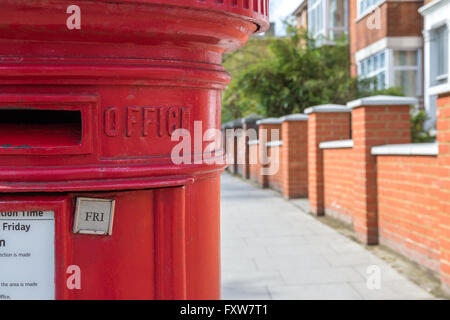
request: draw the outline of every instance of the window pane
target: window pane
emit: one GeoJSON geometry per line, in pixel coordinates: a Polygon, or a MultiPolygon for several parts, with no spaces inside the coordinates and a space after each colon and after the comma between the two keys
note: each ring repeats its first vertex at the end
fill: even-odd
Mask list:
{"type": "Polygon", "coordinates": [[[330,28],[336,28],[345,27],[345,0],[330,0],[330,10],[329,15],[331,20],[330,23],[330,28]]]}
{"type": "Polygon", "coordinates": [[[406,96],[416,96],[417,94],[417,71],[405,70],[401,70],[403,71],[395,71],[395,86],[402,88],[403,91],[406,96]]]}
{"type": "Polygon", "coordinates": [[[438,50],[437,58],[438,66],[437,71],[438,69],[437,75],[443,75],[447,73],[447,63],[448,57],[447,48],[448,46],[446,36],[447,36],[447,32],[446,28],[440,28],[437,32],[437,38],[438,44],[437,48],[438,50]]]}
{"type": "Polygon", "coordinates": [[[385,64],[385,54],[383,51],[380,55],[380,68],[384,68],[385,64]]]}
{"type": "Polygon", "coordinates": [[[417,66],[417,51],[402,51],[396,50],[398,51],[394,51],[394,65],[397,66],[417,66]]]}
{"type": "Polygon", "coordinates": [[[368,73],[370,73],[374,70],[373,69],[372,57],[369,57],[367,63],[367,69],[368,73]]]}
{"type": "Polygon", "coordinates": [[[385,88],[385,72],[381,72],[380,74],[379,72],[378,79],[377,83],[378,85],[378,90],[381,90],[385,88]]]}

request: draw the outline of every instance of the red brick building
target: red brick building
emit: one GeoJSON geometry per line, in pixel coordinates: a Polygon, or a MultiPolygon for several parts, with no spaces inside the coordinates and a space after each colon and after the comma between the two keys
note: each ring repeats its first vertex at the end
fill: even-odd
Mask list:
{"type": "Polygon", "coordinates": [[[423,18],[417,10],[423,5],[423,1],[349,0],[349,32],[351,59],[351,70],[353,75],[363,78],[376,78],[378,89],[388,88],[395,86],[402,89],[406,96],[418,97],[421,105],[423,100],[423,40],[422,36],[423,18]]]}

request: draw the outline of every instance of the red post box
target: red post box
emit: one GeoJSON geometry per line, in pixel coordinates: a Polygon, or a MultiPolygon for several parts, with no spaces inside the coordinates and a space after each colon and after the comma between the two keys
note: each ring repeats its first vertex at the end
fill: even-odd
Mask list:
{"type": "MultiPolygon", "coordinates": [[[[268,0],[124,0],[114,1],[0,0],[0,141],[0,299],[31,298],[88,299],[216,299],[220,297],[219,207],[220,177],[224,164],[220,161],[206,163],[202,149],[209,144],[204,135],[207,129],[219,129],[221,92],[230,79],[221,65],[222,53],[242,46],[253,33],[268,29],[268,0]],[[171,153],[180,141],[174,141],[172,135],[179,128],[191,133],[192,162],[174,163],[171,153]]],[[[218,152],[211,152],[209,160],[224,157],[218,152]]]]}

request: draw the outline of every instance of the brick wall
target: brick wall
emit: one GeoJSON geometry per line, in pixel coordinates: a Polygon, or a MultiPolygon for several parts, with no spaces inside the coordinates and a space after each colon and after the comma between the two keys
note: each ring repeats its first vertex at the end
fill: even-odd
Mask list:
{"type": "Polygon", "coordinates": [[[258,144],[253,144],[249,145],[249,179],[254,182],[258,182],[258,173],[259,175],[258,168],[258,154],[259,150],[258,148],[258,144]]]}
{"type": "Polygon", "coordinates": [[[439,225],[441,256],[441,278],[444,288],[450,293],[450,92],[449,94],[440,96],[438,102],[438,114],[437,127],[438,133],[437,137],[439,142],[438,170],[439,180],[438,179],[439,209],[436,213],[439,218],[439,225]]]}
{"type": "Polygon", "coordinates": [[[377,177],[378,195],[378,215],[379,221],[380,243],[386,245],[434,271],[439,272],[440,267],[439,263],[440,253],[438,230],[439,220],[437,215],[439,200],[437,183],[438,167],[437,157],[429,156],[377,156],[378,173],[377,177]]]}
{"type": "Polygon", "coordinates": [[[336,218],[349,224],[353,224],[353,216],[354,182],[353,162],[352,155],[352,149],[345,148],[343,149],[323,149],[324,164],[323,168],[324,182],[324,202],[325,214],[336,218]]]}
{"type": "Polygon", "coordinates": [[[256,122],[262,119],[262,117],[255,114],[253,114],[242,119],[243,128],[245,132],[246,136],[243,142],[243,149],[244,147],[243,156],[243,161],[242,176],[246,179],[250,179],[250,167],[251,163],[256,163],[255,158],[250,161],[250,150],[249,141],[256,140],[258,139],[257,132],[258,128],[257,127],[256,122]]]}
{"type": "Polygon", "coordinates": [[[237,156],[236,172],[234,172],[243,177],[244,173],[244,169],[246,152],[247,144],[247,137],[246,137],[244,129],[240,128],[239,127],[237,132],[239,133],[236,139],[237,145],[237,153],[236,158],[237,156]]]}
{"type": "Polygon", "coordinates": [[[225,150],[227,161],[228,166],[227,167],[227,171],[234,173],[234,168],[235,168],[234,164],[236,160],[235,155],[236,157],[236,149],[234,133],[234,128],[233,128],[229,126],[224,129],[225,139],[224,137],[225,143],[225,150]]]}
{"type": "Polygon", "coordinates": [[[258,133],[259,141],[259,146],[258,151],[259,153],[258,158],[259,158],[257,167],[258,175],[258,183],[262,188],[266,188],[268,185],[268,175],[261,174],[263,168],[267,168],[269,166],[268,161],[262,154],[266,153],[268,157],[270,155],[267,148],[266,143],[272,141],[272,130],[278,130],[279,134],[279,138],[280,140],[282,135],[281,132],[281,122],[276,119],[270,118],[272,119],[267,119],[258,121],[258,126],[259,135],[258,133]],[[266,134],[263,134],[265,130],[266,134]]]}
{"type": "Polygon", "coordinates": [[[280,146],[272,146],[268,148],[268,154],[271,160],[272,161],[270,165],[275,167],[273,168],[278,168],[275,173],[267,176],[267,186],[270,188],[279,192],[283,192],[283,174],[282,163],[281,159],[284,147],[280,146]]]}
{"type": "Polygon", "coordinates": [[[409,105],[375,105],[372,99],[368,99],[367,102],[356,106],[352,112],[352,129],[354,145],[353,152],[355,182],[353,222],[355,230],[359,239],[365,243],[374,244],[378,243],[377,198],[376,169],[376,159],[371,153],[371,148],[378,145],[410,143],[410,122],[409,105]]]}
{"type": "Polygon", "coordinates": [[[319,147],[319,144],[324,141],[348,139],[350,135],[350,115],[347,108],[343,106],[330,107],[326,105],[312,108],[306,111],[309,113],[308,128],[308,192],[310,211],[317,215],[323,215],[324,211],[324,195],[323,172],[323,157],[322,152],[319,147]]]}
{"type": "Polygon", "coordinates": [[[298,115],[289,117],[282,123],[282,138],[283,146],[281,154],[280,152],[281,160],[280,170],[282,173],[282,188],[283,196],[288,199],[307,197],[308,191],[308,173],[307,169],[308,163],[307,159],[308,153],[308,117],[298,115]]]}

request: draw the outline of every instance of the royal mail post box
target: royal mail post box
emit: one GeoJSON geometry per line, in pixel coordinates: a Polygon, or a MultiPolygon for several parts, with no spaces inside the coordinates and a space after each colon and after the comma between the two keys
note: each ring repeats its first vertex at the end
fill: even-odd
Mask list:
{"type": "Polygon", "coordinates": [[[220,129],[220,98],[230,78],[221,65],[222,53],[242,46],[252,34],[267,29],[268,0],[142,0],[96,1],[0,0],[0,299],[216,299],[220,297],[219,176],[224,167],[220,150],[208,153],[202,152],[211,142],[204,135],[210,129],[220,129]],[[173,149],[185,141],[183,162],[173,160],[173,149]],[[183,133],[173,140],[176,131],[183,133]]]}

